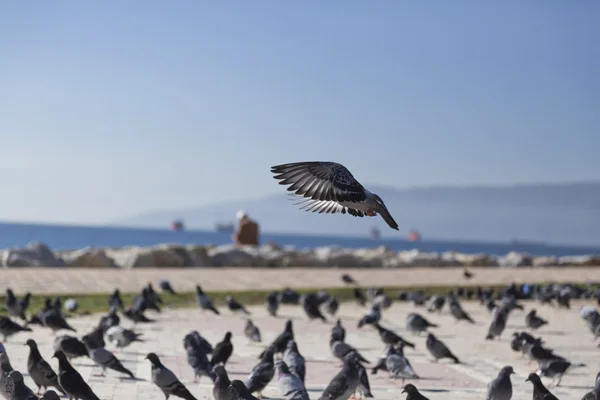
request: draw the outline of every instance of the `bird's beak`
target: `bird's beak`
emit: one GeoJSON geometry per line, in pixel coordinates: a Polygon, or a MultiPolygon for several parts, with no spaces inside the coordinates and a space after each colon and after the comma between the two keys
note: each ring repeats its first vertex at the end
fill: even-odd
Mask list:
{"type": "Polygon", "coordinates": [[[405,393],[406,391],[404,388],[401,393],[405,393]]]}
{"type": "Polygon", "coordinates": [[[526,382],[531,380],[529,379],[528,377],[525,381],[526,382]]]}

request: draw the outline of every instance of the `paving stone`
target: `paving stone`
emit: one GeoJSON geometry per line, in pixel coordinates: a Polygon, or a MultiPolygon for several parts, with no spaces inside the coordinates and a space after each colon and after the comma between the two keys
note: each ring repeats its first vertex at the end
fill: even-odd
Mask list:
{"type": "MultiPolygon", "coordinates": [[[[126,349],[114,352],[139,379],[132,381],[113,371],[108,371],[105,377],[94,376],[101,371],[90,359],[80,358],[73,361],[75,367],[89,383],[102,400],[163,400],[164,396],[150,381],[150,364],[144,357],[149,351],[157,352],[164,364],[174,372],[198,399],[212,399],[212,385],[206,377],[199,383],[193,383],[193,373],[186,360],[182,342],[183,336],[191,330],[197,330],[215,345],[229,329],[233,334],[234,352],[227,369],[231,378],[244,379],[258,361],[257,356],[267,344],[277,336],[283,328],[286,318],[292,318],[299,348],[307,360],[307,386],[311,398],[318,398],[332,377],[339,371],[340,363],[330,355],[328,339],[332,323],[308,322],[299,307],[283,306],[279,318],[269,317],[263,307],[250,307],[253,320],[261,328],[264,344],[251,344],[243,335],[244,317],[233,315],[224,308],[221,317],[195,309],[183,310],[164,309],[162,313],[148,313],[159,322],[155,324],[139,324],[134,328],[144,333],[145,343],[135,343],[126,349]]],[[[510,348],[510,337],[513,331],[524,329],[525,311],[513,311],[503,338],[495,341],[483,340],[491,317],[487,311],[474,302],[463,303],[475,320],[476,324],[456,323],[449,313],[431,314],[410,304],[398,302],[384,312],[383,325],[394,330],[416,344],[416,349],[406,349],[406,354],[421,379],[412,381],[430,400],[458,399],[467,400],[484,398],[487,384],[504,365],[512,365],[517,373],[511,378],[514,386],[514,400],[531,400],[531,386],[525,379],[536,367],[510,348]],[[425,346],[425,335],[413,336],[404,329],[407,313],[419,311],[431,321],[441,326],[431,330],[444,341],[464,363],[456,365],[445,360],[433,364],[425,346]]],[[[571,311],[561,310],[526,302],[526,311],[535,305],[540,315],[552,322],[537,333],[559,354],[588,366],[575,369],[565,376],[560,387],[551,389],[559,399],[578,399],[591,389],[598,368],[596,343],[577,313],[580,303],[576,303],[571,311]]],[[[347,341],[373,363],[382,352],[384,348],[376,331],[368,326],[357,330],[356,323],[366,310],[350,303],[341,305],[339,315],[347,331],[347,341]]],[[[23,345],[30,336],[39,343],[42,355],[57,369],[57,361],[51,358],[54,337],[47,329],[36,327],[32,333],[19,333],[4,343],[14,368],[25,371],[28,348],[23,345]]],[[[376,399],[402,399],[406,396],[401,393],[401,382],[391,382],[384,371],[374,375],[369,375],[372,391],[376,399]]],[[[79,336],[90,331],[98,321],[99,315],[71,318],[70,322],[77,330],[79,336]]],[[[280,398],[274,381],[264,392],[265,397],[280,398]]],[[[24,379],[31,388],[35,386],[27,374],[24,379]]],[[[131,323],[122,318],[122,326],[133,327],[131,323]]]]}

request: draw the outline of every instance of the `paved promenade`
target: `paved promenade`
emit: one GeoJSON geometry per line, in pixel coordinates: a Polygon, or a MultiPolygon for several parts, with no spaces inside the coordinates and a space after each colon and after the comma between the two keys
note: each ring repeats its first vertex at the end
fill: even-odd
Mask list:
{"type": "MultiPolygon", "coordinates": [[[[485,341],[484,337],[491,317],[482,307],[475,303],[465,303],[465,308],[471,313],[477,324],[458,323],[446,312],[435,316],[406,303],[396,303],[384,313],[382,325],[393,329],[416,344],[416,350],[407,349],[406,354],[421,379],[412,381],[429,400],[485,399],[486,386],[503,365],[512,365],[517,373],[511,377],[514,387],[513,400],[530,400],[532,395],[531,385],[524,380],[535,367],[509,348],[510,333],[523,329],[525,312],[517,310],[512,314],[504,337],[499,341],[485,341]],[[406,314],[417,310],[441,327],[432,330],[448,345],[463,362],[460,366],[442,360],[437,364],[432,363],[425,346],[425,337],[412,336],[404,330],[406,314]]],[[[163,400],[162,392],[150,383],[150,364],[144,357],[148,351],[156,352],[166,366],[172,369],[198,399],[212,399],[212,385],[206,378],[198,384],[193,383],[192,369],[187,365],[182,344],[183,335],[195,329],[215,345],[227,329],[233,332],[234,352],[227,369],[231,378],[244,379],[256,362],[262,346],[249,344],[243,334],[244,319],[222,308],[222,315],[203,314],[200,310],[164,310],[161,314],[151,313],[158,323],[135,328],[144,333],[147,343],[137,343],[116,354],[140,380],[122,379],[117,372],[109,371],[106,377],[95,377],[101,371],[88,359],[75,359],[74,366],[90,384],[102,400],[163,400]]],[[[550,389],[560,399],[580,399],[591,387],[599,367],[596,344],[578,314],[580,303],[576,303],[571,311],[558,310],[549,306],[542,307],[531,302],[526,304],[526,312],[534,305],[541,316],[550,320],[550,325],[537,332],[555,352],[577,362],[584,362],[588,366],[576,369],[565,376],[560,387],[550,389]]],[[[285,318],[292,318],[299,348],[307,360],[307,385],[310,397],[317,400],[330,379],[339,371],[339,362],[329,353],[328,338],[332,323],[308,322],[300,307],[282,307],[280,318],[268,317],[263,307],[250,307],[254,321],[261,329],[264,342],[270,342],[283,328],[285,318]]],[[[352,304],[342,304],[339,314],[347,330],[347,342],[359,349],[366,358],[373,362],[384,348],[376,331],[369,328],[356,329],[356,321],[366,311],[352,304]]],[[[33,333],[19,333],[4,344],[15,369],[25,371],[28,348],[22,344],[31,336],[38,341],[42,355],[57,369],[56,359],[51,359],[53,336],[44,328],[36,328],[33,333]]],[[[399,382],[395,384],[387,379],[386,372],[368,376],[375,399],[404,399],[399,382]]],[[[80,336],[90,331],[98,319],[98,315],[70,319],[80,336]]],[[[263,395],[281,399],[273,380],[263,395]]],[[[33,387],[32,381],[26,375],[25,382],[33,387]]],[[[132,326],[125,320],[121,325],[132,326]]]]}
{"type": "Polygon", "coordinates": [[[414,267],[394,269],[289,268],[188,268],[184,269],[158,268],[143,268],[128,270],[77,268],[12,268],[0,270],[0,287],[10,287],[18,294],[28,291],[39,294],[82,293],[107,293],[118,287],[124,292],[137,292],[142,284],[149,282],[157,282],[161,279],[168,279],[176,290],[193,291],[195,284],[201,284],[208,290],[280,289],[285,287],[300,288],[315,288],[344,286],[339,276],[343,273],[349,273],[357,279],[362,286],[414,286],[462,284],[477,285],[508,284],[515,282],[575,282],[600,281],[600,268],[588,267],[538,268],[472,268],[475,277],[467,282],[463,277],[461,268],[439,268],[414,267]]]}

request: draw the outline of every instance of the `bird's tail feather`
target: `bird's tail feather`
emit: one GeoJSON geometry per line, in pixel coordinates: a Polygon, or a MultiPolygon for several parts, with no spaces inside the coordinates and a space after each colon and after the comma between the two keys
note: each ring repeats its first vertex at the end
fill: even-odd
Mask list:
{"type": "Polygon", "coordinates": [[[380,212],[381,216],[384,220],[391,228],[395,230],[399,230],[399,229],[398,225],[389,212],[386,208],[383,208],[380,212]]]}

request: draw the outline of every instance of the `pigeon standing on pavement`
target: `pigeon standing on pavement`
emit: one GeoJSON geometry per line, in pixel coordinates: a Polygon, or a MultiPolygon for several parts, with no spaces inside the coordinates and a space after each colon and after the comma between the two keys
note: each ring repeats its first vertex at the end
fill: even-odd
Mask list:
{"type": "Polygon", "coordinates": [[[543,384],[540,377],[536,373],[531,373],[526,380],[532,383],[533,387],[533,400],[559,400],[555,396],[551,394],[549,390],[543,384]]]}
{"type": "Polygon", "coordinates": [[[108,304],[110,308],[118,309],[122,309],[124,308],[124,304],[120,295],[120,291],[119,289],[115,289],[115,290],[108,298],[108,304]]]}
{"type": "Polygon", "coordinates": [[[260,343],[261,341],[261,336],[260,329],[255,325],[251,319],[248,319],[245,326],[244,331],[245,336],[246,336],[250,341],[260,343]]]}
{"type": "Polygon", "coordinates": [[[6,352],[1,352],[0,355],[0,395],[6,399],[7,399],[10,393],[9,392],[7,386],[9,384],[8,377],[9,373],[13,370],[10,360],[6,352]]]}
{"type": "Polygon", "coordinates": [[[537,315],[537,311],[536,309],[532,309],[526,316],[525,321],[526,321],[526,325],[533,330],[536,330],[545,325],[549,322],[545,320],[537,315]]]}
{"type": "Polygon", "coordinates": [[[309,400],[309,396],[302,380],[295,375],[291,373],[286,363],[281,360],[277,360],[275,364],[278,388],[284,400],[309,400]]]}
{"type": "Polygon", "coordinates": [[[228,393],[229,393],[228,389],[231,384],[227,372],[223,366],[218,365],[214,367],[212,371],[215,377],[213,389],[212,393],[213,393],[214,400],[229,400],[228,393]]]}
{"type": "Polygon", "coordinates": [[[245,314],[245,315],[249,315],[251,314],[241,303],[236,300],[231,296],[227,296],[225,300],[228,307],[230,311],[235,313],[239,312],[245,314]]]}
{"type": "Polygon", "coordinates": [[[107,368],[127,375],[134,380],[135,377],[131,371],[125,368],[113,353],[103,347],[94,347],[95,343],[87,336],[83,336],[82,341],[86,346],[90,358],[103,369],[99,376],[105,376],[105,372],[107,368]]]}
{"type": "Polygon", "coordinates": [[[26,317],[25,312],[29,306],[31,295],[31,293],[27,293],[21,301],[16,297],[11,288],[6,288],[5,306],[10,317],[11,316],[18,317],[26,322],[26,317]]]}
{"type": "Polygon", "coordinates": [[[54,357],[58,359],[59,365],[58,382],[65,392],[70,398],[84,400],[100,400],[81,376],[72,366],[67,359],[66,355],[60,351],[54,352],[54,357]]]}
{"type": "Polygon", "coordinates": [[[344,342],[338,340],[334,340],[334,338],[330,338],[330,350],[333,356],[341,360],[344,360],[347,354],[351,353],[355,353],[357,359],[361,362],[369,363],[355,348],[344,342]]]}
{"type": "Polygon", "coordinates": [[[494,309],[492,316],[492,321],[489,326],[487,335],[485,339],[488,340],[492,340],[496,337],[500,338],[506,326],[509,310],[503,306],[501,306],[494,309]]]}
{"type": "Polygon", "coordinates": [[[411,384],[406,384],[403,389],[402,393],[407,393],[407,395],[406,400],[429,400],[429,399],[422,395],[415,386],[411,384]]]}
{"type": "Polygon", "coordinates": [[[107,339],[110,343],[114,345],[118,348],[123,348],[128,346],[134,342],[143,342],[145,341],[139,337],[143,334],[127,329],[120,326],[112,326],[106,330],[105,335],[107,339]]]}
{"type": "Polygon", "coordinates": [[[221,364],[225,366],[227,362],[233,351],[233,345],[231,342],[232,333],[228,331],[225,335],[223,340],[216,345],[212,353],[211,364],[213,366],[221,364]]]}
{"type": "Polygon", "coordinates": [[[389,346],[387,350],[387,354],[385,362],[385,366],[391,378],[394,379],[401,378],[404,384],[405,379],[419,379],[419,377],[413,369],[410,363],[407,358],[403,355],[402,351],[398,349],[393,346],[389,346]]]}
{"type": "Polygon", "coordinates": [[[311,321],[315,319],[319,319],[323,321],[323,322],[327,322],[327,320],[320,310],[319,307],[320,304],[317,298],[314,294],[309,294],[304,296],[302,302],[302,307],[309,319],[311,321]]]}
{"type": "Polygon", "coordinates": [[[363,327],[365,325],[374,325],[378,323],[381,319],[381,309],[380,305],[373,305],[370,311],[365,314],[358,323],[357,326],[359,328],[363,327]]]}
{"type": "Polygon", "coordinates": [[[185,349],[188,363],[194,372],[194,382],[197,383],[204,375],[214,381],[215,377],[211,372],[213,367],[208,359],[207,354],[199,344],[191,333],[185,336],[183,341],[184,349],[185,349]]]}
{"type": "Polygon", "coordinates": [[[229,391],[228,398],[230,400],[259,400],[253,396],[251,392],[250,392],[242,381],[238,380],[232,380],[228,390],[229,391]]]}
{"type": "Polygon", "coordinates": [[[22,374],[18,370],[14,370],[9,373],[8,378],[8,387],[7,389],[10,393],[8,400],[38,400],[37,396],[34,393],[30,388],[25,385],[22,374]]]}
{"type": "Polygon", "coordinates": [[[336,314],[339,308],[339,304],[338,300],[334,297],[330,296],[328,300],[325,302],[324,307],[327,313],[328,313],[333,316],[336,314]]]}
{"type": "Polygon", "coordinates": [[[351,284],[355,285],[356,284],[356,280],[349,274],[345,273],[346,274],[342,274],[341,277],[342,281],[346,284],[351,284]]]}
{"type": "Polygon", "coordinates": [[[370,385],[367,372],[365,368],[359,363],[357,363],[358,372],[359,378],[358,390],[362,395],[363,398],[374,398],[370,390],[370,385]]]}
{"type": "Polygon", "coordinates": [[[207,296],[199,285],[196,285],[196,303],[200,306],[203,311],[208,310],[212,311],[213,312],[218,315],[220,314],[219,312],[214,306],[211,299],[207,296]]]}
{"type": "Polygon", "coordinates": [[[266,296],[265,301],[265,307],[270,315],[275,317],[276,315],[277,317],[277,313],[279,306],[279,293],[277,292],[272,292],[266,296]]]}
{"type": "Polygon", "coordinates": [[[431,323],[418,313],[410,313],[407,318],[406,326],[408,330],[414,334],[418,334],[419,335],[423,332],[427,331],[431,327],[435,328],[439,325],[431,323]]]}
{"type": "Polygon", "coordinates": [[[297,346],[296,342],[293,340],[288,341],[282,358],[290,370],[291,373],[295,375],[304,383],[305,383],[306,366],[305,359],[300,353],[297,346]]]}
{"type": "Polygon", "coordinates": [[[68,360],[89,355],[85,344],[75,337],[67,335],[63,335],[55,338],[53,345],[55,352],[60,351],[65,355],[68,360]]]}
{"type": "Polygon", "coordinates": [[[455,317],[457,321],[466,320],[472,324],[476,323],[471,317],[462,307],[458,299],[453,296],[451,296],[449,300],[449,305],[451,314],[455,317]]]}
{"type": "Polygon", "coordinates": [[[488,384],[486,400],[511,400],[513,391],[511,382],[510,375],[514,374],[514,369],[510,366],[504,366],[500,371],[496,378],[494,379],[488,384]]]}
{"type": "Polygon", "coordinates": [[[53,387],[64,393],[59,384],[57,375],[47,361],[43,359],[36,342],[32,339],[28,339],[26,344],[30,349],[29,355],[27,361],[27,370],[30,376],[38,388],[38,395],[41,389],[45,389],[49,387],[53,387]]]}
{"type": "Polygon", "coordinates": [[[353,290],[353,296],[355,300],[359,305],[364,307],[366,303],[366,298],[364,294],[361,290],[360,288],[356,288],[356,286],[353,290]]]}
{"type": "Polygon", "coordinates": [[[290,185],[286,190],[295,192],[296,195],[305,197],[297,204],[302,205],[301,209],[312,212],[327,213],[347,213],[356,217],[373,216],[379,214],[392,229],[398,230],[398,225],[379,196],[365,189],[353,176],[348,169],[339,163],[331,162],[296,162],[273,166],[270,171],[275,174],[274,178],[282,185],[290,185]]]}
{"type": "Polygon", "coordinates": [[[336,323],[333,328],[332,328],[330,337],[333,339],[343,341],[345,340],[345,336],[346,332],[344,328],[341,323],[341,319],[338,319],[336,323]]]}
{"type": "Polygon", "coordinates": [[[168,293],[172,295],[176,295],[177,294],[173,288],[168,280],[163,280],[159,281],[159,286],[163,291],[168,293]]]}
{"type": "Polygon", "coordinates": [[[9,337],[14,335],[19,332],[25,332],[23,331],[31,332],[32,330],[26,326],[22,326],[12,320],[8,317],[0,316],[0,335],[2,335],[2,341],[6,341],[9,337]]]}
{"type": "Polygon", "coordinates": [[[430,353],[434,358],[436,363],[439,359],[448,358],[452,359],[456,363],[460,363],[459,359],[453,354],[443,342],[438,339],[431,333],[429,333],[426,342],[426,346],[430,353]]]}
{"type": "Polygon", "coordinates": [[[60,398],[58,394],[54,391],[52,390],[47,390],[43,395],[40,400],[60,400],[60,398]]]}
{"type": "Polygon", "coordinates": [[[358,362],[355,357],[356,357],[355,353],[350,353],[345,357],[343,366],[340,372],[334,376],[324,391],[319,400],[347,400],[350,396],[354,395],[359,384],[359,379],[358,362]]]}
{"type": "Polygon", "coordinates": [[[185,400],[197,400],[181,382],[175,375],[173,372],[163,365],[158,357],[155,353],[149,353],[146,357],[151,363],[151,378],[153,383],[162,391],[167,400],[171,395],[182,398],[185,400]]]}
{"type": "MultiPolygon", "coordinates": [[[[285,327],[283,332],[277,336],[270,346],[274,349],[276,353],[283,353],[286,349],[287,345],[290,340],[294,340],[293,324],[291,320],[286,320],[285,327]]],[[[263,357],[266,350],[259,355],[259,359],[263,357]]]]}
{"type": "Polygon", "coordinates": [[[258,394],[257,398],[262,398],[262,391],[269,383],[273,379],[275,372],[274,362],[273,358],[274,352],[273,348],[268,348],[265,353],[262,359],[252,370],[245,381],[245,385],[250,393],[256,392],[258,394]]]}
{"type": "Polygon", "coordinates": [[[399,343],[403,343],[405,345],[414,349],[415,345],[412,343],[405,340],[394,332],[385,328],[378,324],[374,324],[378,332],[383,343],[387,345],[395,345],[399,343]]]}

